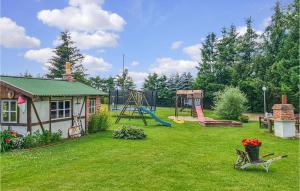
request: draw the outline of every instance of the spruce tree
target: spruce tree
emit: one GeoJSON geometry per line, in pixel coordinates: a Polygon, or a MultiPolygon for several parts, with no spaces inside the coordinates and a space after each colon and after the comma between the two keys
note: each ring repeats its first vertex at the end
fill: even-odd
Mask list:
{"type": "Polygon", "coordinates": [[[216,84],[216,80],[214,70],[215,72],[215,65],[217,61],[217,41],[216,36],[214,33],[210,33],[206,38],[201,51],[201,55],[202,59],[197,68],[198,68],[198,73],[195,82],[194,86],[196,89],[200,89],[204,90],[204,94],[205,98],[204,103],[206,105],[211,105],[213,101],[213,94],[218,91],[224,89],[223,85],[216,84]]]}
{"type": "Polygon", "coordinates": [[[246,23],[247,29],[245,34],[239,37],[238,41],[237,50],[238,52],[237,61],[234,66],[233,75],[233,83],[234,85],[238,85],[240,81],[242,81],[246,79],[252,75],[254,71],[254,64],[253,66],[255,56],[256,56],[258,46],[257,42],[258,36],[254,30],[253,29],[252,24],[253,22],[250,16],[247,20],[246,18],[246,23]]]}
{"type": "Polygon", "coordinates": [[[236,49],[237,43],[237,36],[236,27],[232,24],[229,29],[225,28],[223,28],[222,33],[222,37],[218,43],[217,44],[217,50],[218,52],[217,57],[217,61],[215,65],[215,79],[216,77],[215,83],[227,85],[230,85],[232,82],[232,66],[233,68],[235,61],[236,63],[237,51],[237,47],[236,49]]]}
{"type": "Polygon", "coordinates": [[[299,1],[295,0],[294,2],[290,4],[284,16],[285,26],[285,36],[282,43],[283,44],[278,47],[278,51],[276,55],[275,62],[270,68],[269,73],[271,83],[274,85],[277,91],[274,93],[278,93],[273,97],[276,97],[278,102],[282,94],[286,94],[290,103],[291,103],[296,107],[296,111],[299,111],[299,19],[300,21],[299,12],[299,1]]]}
{"type": "Polygon", "coordinates": [[[57,46],[54,50],[55,55],[50,59],[49,73],[47,75],[48,78],[62,78],[63,74],[65,74],[65,66],[66,62],[70,62],[71,64],[71,69],[74,74],[75,78],[81,81],[83,81],[85,76],[85,70],[82,64],[84,57],[80,52],[80,51],[74,44],[68,31],[64,31],[66,32],[61,32],[60,38],[59,39],[61,43],[57,46]]]}
{"type": "Polygon", "coordinates": [[[147,90],[154,91],[158,89],[158,75],[155,73],[152,74],[150,73],[145,80],[143,86],[144,89],[147,90]]]}
{"type": "Polygon", "coordinates": [[[124,72],[121,73],[123,74],[117,75],[116,79],[116,83],[117,87],[119,87],[122,91],[130,89],[134,89],[136,86],[133,81],[131,77],[129,76],[128,69],[125,69],[124,72]]]}

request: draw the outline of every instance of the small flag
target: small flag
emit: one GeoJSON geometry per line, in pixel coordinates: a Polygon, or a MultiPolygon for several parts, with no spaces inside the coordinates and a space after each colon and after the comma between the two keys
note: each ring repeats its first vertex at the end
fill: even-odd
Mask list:
{"type": "Polygon", "coordinates": [[[25,112],[26,107],[26,103],[25,99],[21,96],[19,96],[18,99],[17,104],[18,102],[18,106],[23,113],[25,112]]]}

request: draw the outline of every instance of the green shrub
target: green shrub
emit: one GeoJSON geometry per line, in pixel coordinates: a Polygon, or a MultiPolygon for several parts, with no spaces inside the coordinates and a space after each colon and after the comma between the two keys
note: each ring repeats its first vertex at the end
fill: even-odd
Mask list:
{"type": "Polygon", "coordinates": [[[35,147],[39,145],[38,140],[36,136],[37,135],[28,135],[24,137],[23,138],[23,148],[31,148],[35,147]]]}
{"type": "Polygon", "coordinates": [[[17,137],[13,139],[12,140],[12,149],[22,149],[24,146],[24,138],[22,137],[17,137]]]}
{"type": "Polygon", "coordinates": [[[47,144],[51,143],[52,133],[50,131],[46,130],[42,133],[39,133],[39,131],[36,131],[34,134],[37,140],[36,140],[39,146],[40,145],[47,144]]]}
{"type": "Polygon", "coordinates": [[[24,137],[17,137],[16,133],[12,131],[6,130],[1,132],[0,131],[1,143],[1,152],[6,151],[13,150],[11,149],[16,149],[31,148],[47,144],[54,143],[60,141],[62,136],[62,132],[60,130],[57,132],[52,133],[46,129],[45,132],[41,133],[37,131],[32,135],[28,135],[24,137]]]}
{"type": "Polygon", "coordinates": [[[232,87],[228,87],[223,91],[217,92],[215,95],[214,108],[217,114],[224,119],[231,119],[235,120],[239,118],[239,117],[246,109],[245,105],[247,101],[246,96],[237,88],[232,87]]]}
{"type": "Polygon", "coordinates": [[[145,139],[146,137],[146,136],[143,129],[132,128],[131,126],[127,126],[123,125],[120,129],[115,130],[113,133],[113,138],[120,139],[132,139],[130,140],[139,139],[145,139]]]}
{"type": "Polygon", "coordinates": [[[61,130],[57,130],[59,131],[57,132],[52,133],[51,140],[52,144],[54,142],[57,142],[61,140],[62,138],[62,131],[61,130]]]}
{"type": "Polygon", "coordinates": [[[95,113],[96,114],[91,115],[91,116],[88,123],[88,131],[89,133],[93,133],[101,131],[104,131],[110,127],[111,123],[111,117],[109,111],[105,109],[101,109],[100,111],[95,113]]]}
{"type": "Polygon", "coordinates": [[[248,123],[249,121],[249,116],[245,115],[242,114],[240,117],[240,121],[243,123],[248,123]]]}

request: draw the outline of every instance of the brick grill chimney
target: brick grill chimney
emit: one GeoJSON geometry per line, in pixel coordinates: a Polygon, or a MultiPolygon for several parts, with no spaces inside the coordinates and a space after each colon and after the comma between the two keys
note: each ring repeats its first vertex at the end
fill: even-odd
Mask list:
{"type": "Polygon", "coordinates": [[[65,72],[67,73],[63,74],[63,80],[71,82],[74,82],[75,80],[73,75],[71,71],[71,64],[70,62],[66,62],[65,67],[65,72]]]}
{"type": "Polygon", "coordinates": [[[287,104],[287,99],[286,95],[282,95],[282,104],[287,104]]]}
{"type": "Polygon", "coordinates": [[[293,120],[295,119],[294,112],[294,108],[292,104],[287,104],[287,99],[285,95],[283,95],[282,98],[282,104],[274,104],[272,108],[273,110],[273,119],[276,120],[293,120]]]}

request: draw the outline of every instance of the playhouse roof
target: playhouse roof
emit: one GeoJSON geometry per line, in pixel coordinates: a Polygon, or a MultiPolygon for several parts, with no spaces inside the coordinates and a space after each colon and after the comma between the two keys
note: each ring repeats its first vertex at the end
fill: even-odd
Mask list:
{"type": "Polygon", "coordinates": [[[103,92],[84,84],[80,82],[71,82],[63,80],[54,79],[32,78],[23,77],[7,76],[0,76],[0,82],[5,85],[24,93],[28,96],[73,96],[96,95],[107,95],[103,92]]]}

